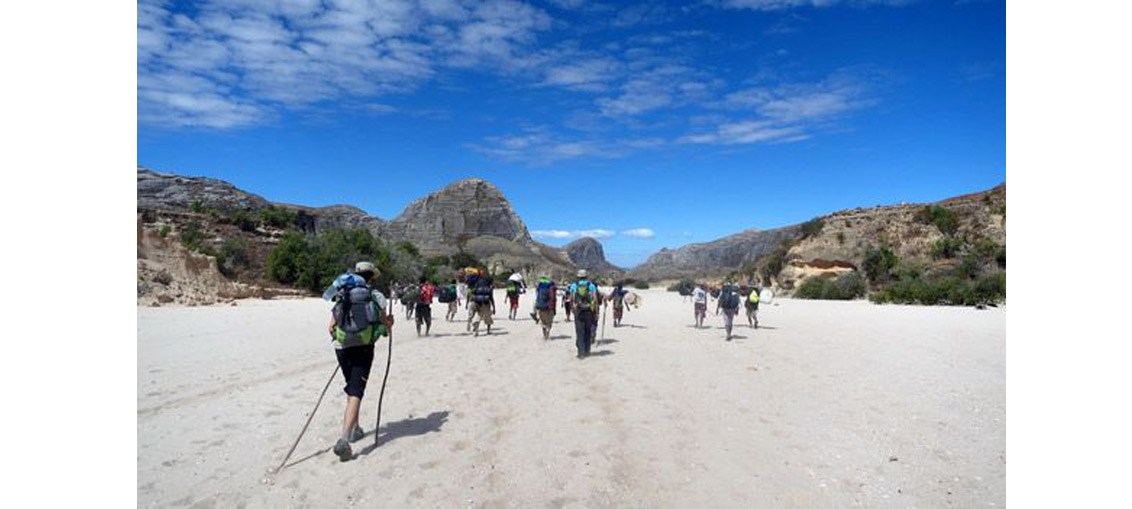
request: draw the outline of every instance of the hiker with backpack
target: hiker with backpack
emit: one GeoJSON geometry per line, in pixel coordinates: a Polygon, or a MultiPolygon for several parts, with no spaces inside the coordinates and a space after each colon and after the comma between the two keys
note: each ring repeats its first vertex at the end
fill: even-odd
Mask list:
{"type": "Polygon", "coordinates": [[[424,276],[421,276],[417,292],[419,296],[415,305],[416,323],[416,327],[417,335],[420,336],[420,331],[422,323],[426,325],[425,332],[425,336],[428,336],[431,328],[431,306],[432,300],[436,291],[436,287],[424,276]]]}
{"type": "Polygon", "coordinates": [[[702,283],[697,283],[691,295],[694,306],[694,317],[696,328],[701,328],[705,317],[708,301],[708,294],[702,283]]]}
{"type": "Polygon", "coordinates": [[[629,292],[623,288],[623,282],[618,282],[613,290],[611,294],[611,299],[613,310],[613,327],[618,327],[623,317],[623,313],[625,308],[625,297],[629,292]]]}
{"type": "Polygon", "coordinates": [[[474,286],[471,291],[471,299],[468,329],[473,332],[474,337],[478,337],[480,321],[486,324],[486,334],[490,335],[493,318],[496,308],[493,291],[493,280],[488,276],[480,272],[474,280],[474,286]]]}
{"type": "Polygon", "coordinates": [[[506,287],[506,295],[509,302],[509,319],[512,320],[516,318],[519,307],[519,295],[525,291],[521,279],[516,279],[514,274],[507,282],[506,287]]]}
{"type": "Polygon", "coordinates": [[[750,288],[750,292],[744,300],[744,306],[746,311],[746,315],[750,326],[756,330],[758,327],[758,319],[757,314],[759,305],[761,289],[756,284],[750,288]]]}
{"type": "Polygon", "coordinates": [[[348,395],[341,436],[333,447],[333,451],[342,462],[354,458],[350,443],[363,438],[364,432],[358,423],[360,406],[372,366],[376,341],[382,336],[386,336],[394,323],[393,314],[386,308],[391,304],[382,293],[374,288],[379,272],[371,262],[363,261],[356,263],[353,274],[348,272],[335,280],[337,292],[333,298],[334,303],[329,324],[329,333],[334,346],[338,363],[346,384],[344,392],[348,395]]]}
{"type": "Polygon", "coordinates": [[[564,292],[563,299],[563,304],[566,322],[571,322],[572,308],[572,299],[570,293],[568,292],[564,292]]]}
{"type": "Polygon", "coordinates": [[[733,324],[734,317],[737,313],[741,299],[738,286],[729,280],[721,287],[719,296],[717,302],[716,315],[722,308],[724,316],[724,324],[726,331],[726,341],[731,341],[733,324]]]}
{"type": "Polygon", "coordinates": [[[448,305],[445,319],[449,322],[453,321],[458,311],[459,302],[458,293],[459,281],[454,278],[453,282],[438,289],[437,301],[448,305]]]}
{"type": "Polygon", "coordinates": [[[418,302],[420,297],[420,287],[416,285],[406,284],[402,284],[399,292],[401,304],[405,307],[406,320],[412,319],[418,302]]]}
{"type": "Polygon", "coordinates": [[[556,305],[557,287],[554,282],[544,276],[539,279],[536,288],[534,310],[531,314],[532,319],[541,325],[544,340],[549,340],[550,332],[555,314],[556,305]]]}
{"type": "Polygon", "coordinates": [[[596,313],[598,305],[598,295],[599,291],[596,285],[588,280],[586,269],[580,269],[577,273],[578,280],[570,285],[567,291],[574,307],[577,355],[579,359],[590,355],[590,351],[594,341],[594,333],[596,329],[596,313]]]}

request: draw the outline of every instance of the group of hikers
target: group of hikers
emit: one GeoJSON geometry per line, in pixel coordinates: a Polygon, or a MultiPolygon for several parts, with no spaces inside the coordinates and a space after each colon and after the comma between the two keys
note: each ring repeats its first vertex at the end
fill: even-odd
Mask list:
{"type": "Polygon", "coordinates": [[[756,285],[750,284],[741,286],[730,279],[711,291],[705,290],[705,284],[698,282],[689,294],[693,303],[695,324],[697,328],[702,328],[708,305],[709,296],[716,299],[715,315],[723,314],[724,327],[726,331],[726,341],[731,341],[734,319],[739,311],[740,303],[745,310],[749,326],[758,329],[758,311],[762,290],[756,285]]]}
{"type": "MultiPolygon", "coordinates": [[[[392,284],[388,300],[375,286],[379,271],[371,262],[363,261],[356,264],[353,271],[339,276],[325,295],[334,302],[328,329],[346,385],[347,403],[342,425],[342,433],[332,450],[343,462],[351,459],[353,454],[350,444],[362,438],[364,432],[358,423],[358,413],[374,358],[374,344],[381,336],[387,336],[394,323],[393,304],[398,301],[404,306],[406,320],[415,318],[417,335],[431,333],[433,299],[448,305],[445,321],[456,321],[461,305],[468,311],[466,329],[478,338],[482,322],[486,334],[490,335],[496,308],[493,277],[482,268],[469,267],[449,284],[437,286],[424,276],[415,284],[392,284]]],[[[538,278],[530,318],[540,325],[544,340],[549,340],[560,296],[567,323],[573,320],[578,360],[590,356],[595,340],[602,309],[612,307],[613,327],[619,327],[626,311],[639,304],[639,297],[626,290],[622,282],[615,283],[613,290],[607,294],[600,291],[585,269],[577,270],[575,281],[563,286],[545,276],[538,278]]],[[[703,284],[697,284],[689,296],[693,299],[696,328],[702,327],[709,296],[716,298],[716,315],[722,310],[728,341],[732,340],[732,324],[741,302],[746,307],[748,323],[756,329],[758,325],[759,288],[728,282],[709,293],[703,284]]],[[[528,291],[523,277],[515,272],[504,285],[511,320],[517,319],[520,297],[528,291]]]]}

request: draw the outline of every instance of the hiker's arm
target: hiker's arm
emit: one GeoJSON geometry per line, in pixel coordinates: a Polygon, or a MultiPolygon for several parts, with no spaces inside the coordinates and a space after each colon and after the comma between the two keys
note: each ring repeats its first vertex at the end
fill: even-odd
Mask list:
{"type": "Polygon", "coordinates": [[[336,324],[336,320],[334,316],[333,312],[330,313],[330,318],[328,328],[329,335],[330,334],[332,338],[334,335],[336,324]]]}

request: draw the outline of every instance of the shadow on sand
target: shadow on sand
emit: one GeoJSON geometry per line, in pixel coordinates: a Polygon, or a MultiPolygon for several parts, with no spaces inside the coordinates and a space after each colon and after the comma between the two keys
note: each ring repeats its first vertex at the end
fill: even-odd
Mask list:
{"type": "MultiPolygon", "coordinates": [[[[385,444],[395,439],[402,437],[421,435],[433,432],[439,432],[441,428],[447,421],[450,411],[431,412],[427,417],[406,419],[385,424],[378,430],[379,434],[380,444],[385,444]]],[[[373,451],[379,444],[370,443],[366,448],[358,452],[356,456],[364,456],[373,451]]],[[[370,436],[370,432],[365,434],[366,438],[370,436]]]]}
{"type": "Polygon", "coordinates": [[[619,342],[620,341],[614,338],[607,338],[602,340],[597,340],[593,343],[596,345],[605,345],[619,342]]]}

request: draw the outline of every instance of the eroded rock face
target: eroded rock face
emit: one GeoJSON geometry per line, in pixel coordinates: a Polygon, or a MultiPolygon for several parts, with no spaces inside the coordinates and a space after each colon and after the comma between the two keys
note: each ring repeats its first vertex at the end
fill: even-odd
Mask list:
{"type": "Polygon", "coordinates": [[[245,192],[226,182],[214,179],[201,177],[188,177],[157,172],[138,166],[137,171],[137,210],[149,209],[164,210],[187,210],[196,202],[206,209],[228,210],[233,209],[262,209],[272,204],[258,195],[245,192]]]}
{"type": "Polygon", "coordinates": [[[644,262],[631,270],[627,276],[635,278],[656,280],[661,279],[693,278],[724,273],[735,269],[746,262],[753,261],[771,252],[782,240],[794,235],[798,231],[799,225],[794,225],[770,230],[748,230],[709,242],[686,245],[674,250],[664,249],[652,255],[644,262]]]}
{"type": "Polygon", "coordinates": [[[563,249],[569,258],[577,267],[586,269],[592,272],[603,273],[622,273],[623,270],[609,263],[605,258],[602,244],[596,239],[589,237],[583,237],[564,246],[563,249]]]}
{"type": "Polygon", "coordinates": [[[387,224],[386,231],[391,238],[410,241],[425,251],[446,251],[475,237],[495,237],[514,242],[528,244],[531,238],[525,225],[499,190],[493,185],[483,179],[465,179],[451,184],[423,198],[414,201],[398,216],[387,224]]]}

